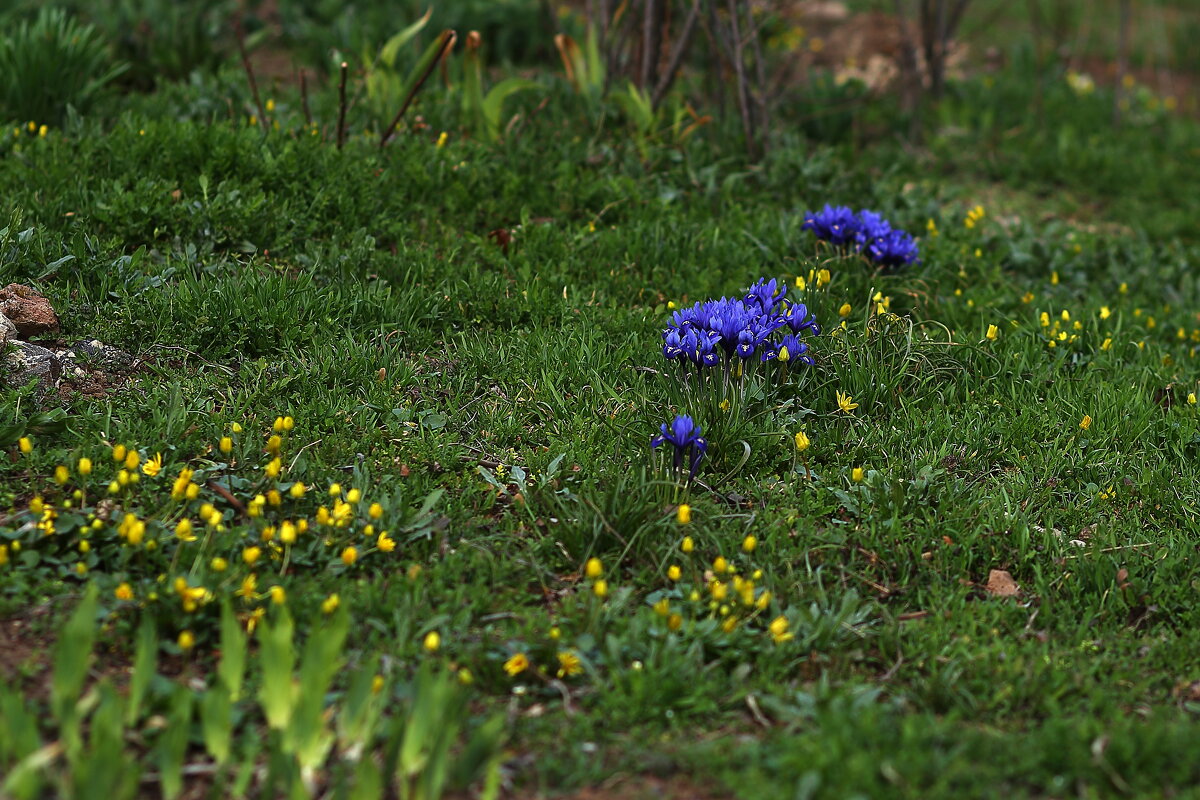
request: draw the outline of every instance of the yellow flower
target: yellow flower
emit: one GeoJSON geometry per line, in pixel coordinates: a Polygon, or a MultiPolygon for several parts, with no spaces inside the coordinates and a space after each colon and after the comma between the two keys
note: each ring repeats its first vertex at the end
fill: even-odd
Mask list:
{"type": "Polygon", "coordinates": [[[595,579],[601,577],[603,574],[603,568],[601,560],[598,558],[593,557],[588,559],[585,566],[585,574],[588,579],[595,579]]]}
{"type": "Polygon", "coordinates": [[[793,634],[788,630],[789,624],[786,617],[779,616],[770,623],[768,630],[776,644],[785,642],[793,638],[793,634]]]}
{"type": "Polygon", "coordinates": [[[180,539],[187,542],[195,541],[197,537],[193,534],[193,525],[189,517],[180,519],[175,528],[175,535],[180,539]]]}
{"type": "Polygon", "coordinates": [[[376,541],[377,548],[382,552],[388,553],[394,551],[396,546],[396,542],[388,536],[386,531],[380,533],[376,541]]]}
{"type": "Polygon", "coordinates": [[[1106,320],[1111,316],[1111,312],[1110,308],[1106,306],[1102,306],[1099,311],[1099,316],[1101,320],[1106,320]]]}
{"type": "Polygon", "coordinates": [[[383,514],[383,507],[377,502],[371,504],[368,510],[368,516],[373,519],[380,519],[383,514]]]}
{"type": "Polygon", "coordinates": [[[1079,427],[1083,430],[1088,430],[1092,423],[1092,418],[1088,415],[1085,414],[1080,422],[1079,427]]]}
{"type": "Polygon", "coordinates": [[[18,441],[18,446],[21,453],[26,454],[31,453],[33,446],[30,437],[25,436],[20,438],[18,441]]]}
{"type": "Polygon", "coordinates": [[[239,433],[243,432],[243,427],[239,423],[235,422],[231,424],[230,428],[233,433],[239,433]]]}
{"type": "Polygon", "coordinates": [[[676,565],[672,565],[668,567],[667,574],[668,579],[672,581],[678,581],[681,577],[681,569],[676,565]]]}
{"type": "Polygon", "coordinates": [[[233,445],[231,437],[227,436],[222,436],[218,445],[220,452],[227,455],[231,452],[233,445]]]}
{"type": "Polygon", "coordinates": [[[305,485],[301,482],[295,482],[289,490],[289,495],[294,499],[301,499],[304,495],[306,491],[305,485]]]}
{"type": "Polygon", "coordinates": [[[573,651],[559,651],[557,655],[559,666],[557,673],[558,678],[570,677],[584,672],[581,660],[577,654],[573,651]]]}
{"type": "Polygon", "coordinates": [[[358,553],[356,548],[352,546],[348,546],[341,552],[341,561],[347,566],[352,566],[356,561],[358,557],[358,553]]]}
{"type": "Polygon", "coordinates": [[[690,524],[691,520],[691,509],[689,505],[686,504],[682,504],[677,507],[676,514],[677,522],[682,525],[690,524]]]}
{"type": "Polygon", "coordinates": [[[986,338],[993,341],[997,339],[999,334],[999,329],[997,325],[993,324],[989,324],[986,333],[986,338]]]}
{"type": "Polygon", "coordinates": [[[274,457],[263,470],[267,478],[273,480],[278,478],[282,468],[282,463],[279,457],[274,457]]]}
{"type": "Polygon", "coordinates": [[[507,660],[503,667],[506,673],[510,676],[514,677],[528,669],[530,662],[527,656],[523,653],[517,653],[507,660]]]}
{"type": "Polygon", "coordinates": [[[361,499],[361,491],[356,488],[351,488],[346,495],[346,502],[350,504],[357,504],[361,499]]]}
{"type": "Polygon", "coordinates": [[[790,360],[790,354],[786,346],[782,346],[779,351],[776,357],[778,361],[785,363],[790,360]]]}
{"type": "Polygon", "coordinates": [[[221,557],[214,557],[210,563],[210,568],[216,572],[223,572],[228,568],[228,564],[227,560],[221,557]]]}
{"type": "Polygon", "coordinates": [[[682,625],[683,620],[681,615],[677,613],[674,613],[669,616],[667,621],[668,629],[673,632],[678,630],[682,625]]]}
{"type": "Polygon", "coordinates": [[[852,397],[838,390],[836,393],[838,408],[842,413],[851,414],[858,406],[858,404],[852,402],[852,397]]]}
{"type": "Polygon", "coordinates": [[[744,539],[742,545],[742,550],[747,553],[753,552],[757,546],[757,540],[755,536],[751,535],[747,535],[744,539]]]}
{"type": "Polygon", "coordinates": [[[722,556],[718,556],[713,562],[712,566],[713,570],[716,574],[721,574],[727,571],[729,567],[728,561],[722,556]]]}
{"type": "Polygon", "coordinates": [[[125,460],[127,453],[127,448],[122,444],[116,444],[112,450],[112,457],[115,462],[122,462],[125,460]]]}
{"type": "Polygon", "coordinates": [[[425,636],[423,642],[423,646],[425,650],[432,653],[437,652],[440,647],[440,634],[436,631],[430,631],[425,636]]]}
{"type": "Polygon", "coordinates": [[[1197,404],[1197,396],[1195,392],[1190,392],[1187,397],[1187,402],[1189,405],[1193,405],[1197,404]]]}
{"type": "Polygon", "coordinates": [[[152,459],[148,459],[142,466],[142,473],[149,477],[154,477],[158,475],[162,468],[162,454],[157,452],[152,459]]]}
{"type": "Polygon", "coordinates": [[[1120,294],[1128,294],[1128,284],[1124,282],[1119,285],[1118,290],[1120,294]]]}
{"type": "Polygon", "coordinates": [[[1106,351],[1110,350],[1112,345],[1112,338],[1107,336],[1101,345],[1101,350],[1106,351]]]}
{"type": "Polygon", "coordinates": [[[663,617],[669,616],[670,608],[669,599],[664,596],[653,605],[653,609],[656,614],[663,617]]]}
{"type": "Polygon", "coordinates": [[[849,316],[852,312],[852,306],[848,303],[844,303],[838,310],[839,317],[845,318],[849,316]]]}
{"type": "Polygon", "coordinates": [[[281,438],[278,434],[270,436],[264,449],[269,454],[273,456],[278,456],[281,450],[282,442],[281,438]]]}
{"type": "Polygon", "coordinates": [[[242,553],[243,561],[248,565],[253,565],[260,558],[262,551],[258,546],[251,546],[244,549],[242,553]]]}
{"type": "Polygon", "coordinates": [[[329,495],[332,497],[339,497],[342,493],[342,488],[339,483],[335,483],[331,484],[328,490],[329,495]]]}
{"type": "Polygon", "coordinates": [[[372,686],[371,688],[372,694],[378,695],[385,687],[385,680],[382,675],[376,674],[372,680],[372,686]]]}
{"type": "Polygon", "coordinates": [[[1059,276],[1057,271],[1052,271],[1051,278],[1051,285],[1058,285],[1059,281],[1059,276]]]}
{"type": "Polygon", "coordinates": [[[60,465],[55,468],[54,477],[55,482],[61,485],[66,483],[70,477],[69,469],[65,465],[60,465]]]}
{"type": "Polygon", "coordinates": [[[681,551],[686,554],[691,554],[694,550],[694,542],[691,536],[683,538],[681,545],[681,551]]]}
{"type": "Polygon", "coordinates": [[[91,460],[88,458],[84,457],[79,459],[77,466],[78,473],[85,476],[91,473],[93,466],[91,460]]]}
{"type": "Polygon", "coordinates": [[[795,434],[795,447],[798,452],[803,452],[809,448],[811,443],[809,438],[805,432],[801,431],[795,434]]]}
{"type": "Polygon", "coordinates": [[[465,667],[458,669],[457,677],[461,685],[471,685],[474,681],[473,676],[469,669],[465,667]]]}
{"type": "Polygon", "coordinates": [[[340,601],[338,594],[334,593],[328,596],[322,603],[322,611],[326,614],[332,614],[338,608],[340,601]]]}
{"type": "Polygon", "coordinates": [[[601,599],[605,598],[608,593],[608,586],[606,580],[600,578],[593,583],[592,589],[595,596],[601,599]]]}
{"type": "Polygon", "coordinates": [[[856,467],[852,469],[851,475],[852,481],[859,483],[863,481],[865,476],[864,469],[860,467],[856,467]]]}
{"type": "Polygon", "coordinates": [[[443,148],[446,144],[448,137],[448,132],[442,131],[439,135],[437,139],[435,144],[436,148],[443,148]]]}
{"type": "Polygon", "coordinates": [[[130,449],[126,454],[123,462],[126,469],[131,471],[136,470],[140,463],[140,456],[138,452],[130,449]]]}
{"type": "Polygon", "coordinates": [[[827,269],[822,269],[817,272],[817,281],[816,279],[817,288],[821,288],[831,282],[831,272],[827,269]]]}
{"type": "Polygon", "coordinates": [[[133,599],[134,595],[132,588],[127,582],[123,582],[115,589],[114,594],[117,600],[124,601],[129,601],[133,599]]]}
{"type": "Polygon", "coordinates": [[[194,647],[195,643],[195,638],[193,633],[187,630],[183,630],[178,636],[177,643],[180,649],[186,653],[194,647]]]}

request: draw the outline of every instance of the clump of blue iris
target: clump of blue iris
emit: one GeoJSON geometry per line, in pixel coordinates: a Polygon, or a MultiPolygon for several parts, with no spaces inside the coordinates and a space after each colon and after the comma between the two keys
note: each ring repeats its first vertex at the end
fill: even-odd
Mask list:
{"type": "Polygon", "coordinates": [[[663,423],[660,428],[660,433],[651,439],[651,447],[656,450],[668,443],[671,447],[671,468],[677,478],[682,478],[686,472],[686,480],[690,481],[695,475],[701,459],[707,448],[707,440],[703,438],[701,429],[689,415],[677,415],[671,423],[663,423]]]}
{"type": "Polygon", "coordinates": [[[826,204],[822,210],[805,214],[802,229],[810,231],[820,240],[840,248],[860,253],[885,270],[895,270],[920,260],[918,246],[914,237],[905,231],[896,228],[880,214],[869,210],[853,211],[847,207],[826,204]]]}
{"type": "Polygon", "coordinates": [[[751,287],[743,298],[723,298],[696,303],[691,307],[674,311],[671,323],[663,332],[663,357],[700,371],[714,367],[722,367],[728,376],[736,363],[739,376],[745,374],[747,366],[755,362],[779,362],[786,368],[793,364],[809,366],[814,363],[807,344],[800,337],[806,333],[819,335],[820,327],[803,303],[786,300],[787,284],[773,279],[761,279],[751,287]]]}

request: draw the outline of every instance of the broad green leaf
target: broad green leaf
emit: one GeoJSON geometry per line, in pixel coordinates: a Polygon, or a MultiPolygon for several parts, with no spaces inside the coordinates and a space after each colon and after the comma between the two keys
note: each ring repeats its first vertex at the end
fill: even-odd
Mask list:
{"type": "Polygon", "coordinates": [[[177,797],[182,792],[183,784],[182,768],[189,737],[192,714],[192,692],[184,686],[178,686],[175,691],[167,718],[167,725],[161,734],[158,746],[158,763],[162,797],[167,800],[177,797]]]}
{"type": "Polygon", "coordinates": [[[218,676],[220,681],[228,691],[229,699],[235,703],[239,698],[244,675],[246,655],[246,637],[228,599],[222,602],[221,623],[221,658],[218,668],[218,676]]]}
{"type": "Polygon", "coordinates": [[[138,630],[133,669],[129,686],[125,723],[132,728],[138,721],[145,692],[156,670],[158,639],[153,619],[146,614],[138,630]]]}
{"type": "Polygon", "coordinates": [[[394,66],[400,49],[414,39],[427,24],[432,14],[432,7],[426,10],[424,15],[389,39],[383,46],[380,52],[379,59],[390,68],[394,66]]]}
{"type": "Polygon", "coordinates": [[[488,93],[483,102],[483,113],[488,126],[489,132],[493,139],[499,137],[502,121],[501,117],[503,105],[506,99],[517,92],[538,88],[539,84],[531,80],[519,77],[510,77],[495,85],[488,93]]]}
{"type": "Polygon", "coordinates": [[[54,664],[51,685],[51,696],[53,709],[61,722],[74,706],[82,689],[90,663],[96,630],[95,620],[97,601],[97,588],[94,583],[88,585],[83,598],[64,627],[55,649],[54,664]]]}
{"type": "Polygon", "coordinates": [[[223,686],[209,688],[202,696],[200,703],[200,712],[202,732],[206,748],[210,754],[218,764],[224,764],[230,756],[233,726],[231,697],[229,691],[223,686]]]}
{"type": "Polygon", "coordinates": [[[295,657],[293,646],[293,622],[285,606],[274,624],[264,620],[259,626],[260,660],[262,668],[262,682],[258,696],[269,726],[276,730],[284,729],[291,718],[296,691],[293,687],[293,672],[295,657]]]}

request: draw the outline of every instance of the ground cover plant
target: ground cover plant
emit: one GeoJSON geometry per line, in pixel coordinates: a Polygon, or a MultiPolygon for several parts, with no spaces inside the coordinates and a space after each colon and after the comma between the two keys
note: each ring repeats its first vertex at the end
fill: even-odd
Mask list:
{"type": "MultiPolygon", "coordinates": [[[[316,26],[330,10],[311,2],[263,19],[303,57],[363,52],[341,91],[339,68],[309,63],[311,84],[246,74],[234,29],[179,82],[136,62],[138,48],[94,53],[103,82],[30,120],[10,110],[0,146],[0,281],[44,293],[60,324],[7,345],[0,359],[0,797],[735,797],[1186,796],[1200,780],[1196,544],[1200,308],[1191,152],[1200,146],[1197,121],[1144,98],[1114,127],[1110,90],[1049,66],[952,75],[943,102],[925,110],[921,145],[898,139],[910,122],[886,95],[846,119],[776,109],[760,154],[747,152],[739,119],[702,106],[704,79],[685,71],[657,105],[635,84],[605,88],[579,9],[549,15],[581,45],[538,55],[507,39],[500,54],[487,52],[502,23],[467,2],[391,30],[316,26]],[[21,371],[28,339],[59,359],[61,375],[21,371]],[[441,28],[478,13],[483,21],[440,60],[441,28]],[[125,68],[160,80],[121,85],[125,68]],[[388,81],[387,102],[371,100],[372,81],[388,81]]],[[[71,7],[101,35],[104,10],[71,7]]],[[[517,3],[521,17],[547,24],[540,3],[517,3]]],[[[832,77],[803,91],[852,92],[832,77]]]]}

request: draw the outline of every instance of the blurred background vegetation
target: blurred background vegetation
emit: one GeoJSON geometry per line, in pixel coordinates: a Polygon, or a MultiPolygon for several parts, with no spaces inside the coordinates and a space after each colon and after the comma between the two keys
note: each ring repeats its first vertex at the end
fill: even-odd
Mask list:
{"type": "Polygon", "coordinates": [[[1153,232],[1194,236],[1200,203],[1189,188],[1200,175],[1196,80],[1200,72],[1200,11],[1193,3],[1120,0],[848,0],[444,0],[435,3],[314,0],[117,0],[113,2],[9,0],[0,4],[0,118],[18,126],[102,124],[124,112],[195,119],[262,118],[271,125],[315,125],[325,139],[361,132],[380,137],[395,117],[398,131],[419,132],[427,125],[495,140],[518,129],[529,114],[585,119],[597,129],[621,124],[643,156],[649,143],[679,143],[698,132],[757,163],[773,145],[800,142],[860,151],[883,143],[910,158],[916,146],[937,171],[957,171],[1060,201],[1080,213],[1103,207],[1106,219],[1138,217],[1140,199],[1166,196],[1180,211],[1141,221],[1153,232]],[[343,100],[338,90],[343,62],[348,86],[343,100]]]}

